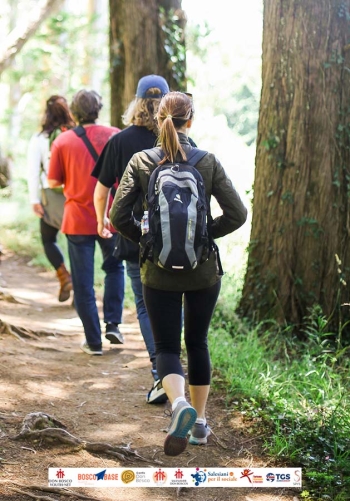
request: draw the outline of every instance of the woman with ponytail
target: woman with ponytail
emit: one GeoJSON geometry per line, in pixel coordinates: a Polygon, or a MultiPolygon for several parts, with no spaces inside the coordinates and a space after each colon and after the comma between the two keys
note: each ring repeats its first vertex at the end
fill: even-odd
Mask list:
{"type": "MultiPolygon", "coordinates": [[[[142,264],[141,273],[144,299],[150,320],[155,341],[157,370],[164,389],[172,405],[172,418],[164,444],[165,455],[176,456],[184,451],[188,442],[193,445],[206,444],[210,429],[207,424],[205,411],[210,388],[211,368],[207,336],[210,323],[220,291],[221,279],[218,269],[216,253],[212,252],[204,263],[189,271],[173,272],[160,267],[148,259],[142,264]],[[187,399],[185,389],[185,377],[181,361],[182,306],[184,304],[184,337],[187,353],[190,404],[187,399]]],[[[162,98],[156,115],[159,129],[158,145],[161,149],[164,158],[158,164],[185,162],[192,148],[187,136],[194,117],[193,102],[187,94],[179,92],[169,92],[162,98]]],[[[140,241],[141,233],[140,224],[134,219],[132,209],[140,193],[145,199],[151,174],[157,166],[151,159],[146,152],[142,151],[134,155],[129,162],[119,185],[110,214],[111,223],[122,235],[136,242],[140,241]]],[[[203,179],[208,200],[214,195],[223,213],[212,221],[211,230],[214,239],[222,237],[238,229],[246,222],[247,211],[232,183],[215,155],[208,153],[195,165],[203,179]]]]}

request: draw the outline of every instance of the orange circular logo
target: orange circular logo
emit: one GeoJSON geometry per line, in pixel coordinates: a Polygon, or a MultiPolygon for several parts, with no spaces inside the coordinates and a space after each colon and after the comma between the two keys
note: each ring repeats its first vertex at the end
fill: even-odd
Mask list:
{"type": "Polygon", "coordinates": [[[130,483],[135,480],[135,473],[131,470],[124,470],[121,475],[121,479],[123,483],[127,484],[130,483]]]}

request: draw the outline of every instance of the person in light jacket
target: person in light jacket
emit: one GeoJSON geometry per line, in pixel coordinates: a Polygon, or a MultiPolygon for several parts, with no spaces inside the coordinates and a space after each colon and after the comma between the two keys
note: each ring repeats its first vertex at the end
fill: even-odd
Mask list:
{"type": "Polygon", "coordinates": [[[75,122],[65,98],[59,95],[53,95],[47,100],[43,119],[41,131],[32,136],[29,143],[27,155],[27,179],[30,201],[34,214],[40,219],[40,234],[45,254],[48,260],[55,270],[60,284],[58,299],[61,302],[68,301],[72,288],[72,281],[71,276],[65,265],[63,254],[57,242],[57,236],[61,227],[65,200],[62,190],[58,191],[51,190],[48,184],[47,177],[50,154],[50,146],[54,137],[60,133],[75,126],[75,122]]]}

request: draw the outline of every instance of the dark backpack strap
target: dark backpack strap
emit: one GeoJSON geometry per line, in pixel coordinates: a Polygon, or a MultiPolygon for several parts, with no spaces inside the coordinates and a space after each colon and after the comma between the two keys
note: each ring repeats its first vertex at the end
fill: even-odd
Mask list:
{"type": "Polygon", "coordinates": [[[72,129],[75,133],[76,135],[82,139],[90,153],[94,160],[96,162],[99,157],[98,153],[97,152],[89,139],[86,134],[86,132],[84,127],[80,125],[72,129]]]}
{"type": "MultiPolygon", "coordinates": [[[[191,166],[195,166],[207,153],[207,151],[201,150],[197,148],[192,148],[188,155],[187,156],[187,163],[191,165],[191,166]]],[[[158,147],[150,149],[144,150],[143,150],[151,160],[157,164],[163,159],[164,155],[163,151],[158,147]]]]}
{"type": "Polygon", "coordinates": [[[197,148],[192,148],[188,155],[187,156],[187,163],[188,163],[193,166],[195,166],[207,153],[207,151],[201,150],[197,148]]]}
{"type": "Polygon", "coordinates": [[[164,155],[164,154],[160,148],[159,147],[155,147],[155,148],[143,150],[152,161],[157,164],[163,159],[164,155]]]}
{"type": "MultiPolygon", "coordinates": [[[[219,273],[220,276],[225,275],[223,270],[220,256],[219,249],[212,236],[212,228],[213,218],[211,212],[210,203],[208,198],[206,195],[207,205],[207,227],[209,240],[211,248],[215,252],[216,256],[219,273]]],[[[207,151],[201,150],[197,148],[193,148],[187,156],[187,161],[190,165],[195,166],[207,153],[207,151]]]]}

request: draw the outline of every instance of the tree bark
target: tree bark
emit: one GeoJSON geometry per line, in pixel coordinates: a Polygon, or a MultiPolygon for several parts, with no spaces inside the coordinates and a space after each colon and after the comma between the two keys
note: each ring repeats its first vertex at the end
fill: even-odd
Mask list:
{"type": "Polygon", "coordinates": [[[111,124],[119,127],[123,127],[121,116],[134,97],[138,81],[143,76],[150,74],[160,74],[167,80],[172,90],[185,90],[186,86],[185,69],[186,69],[184,32],[185,20],[184,14],[181,8],[181,0],[109,0],[110,10],[110,72],[111,94],[111,124]]]}
{"type": "Polygon", "coordinates": [[[35,10],[35,15],[31,17],[29,21],[24,25],[18,26],[10,32],[5,41],[5,47],[0,57],[0,75],[6,68],[10,66],[11,62],[30,38],[37,30],[43,21],[62,5],[64,0],[47,0],[37,12],[35,10]]]}
{"type": "MultiPolygon", "coordinates": [[[[2,158],[1,151],[0,152],[0,189],[7,188],[11,183],[11,162],[9,158],[3,157],[2,158]]],[[[1,323],[1,318],[0,320],[0,325],[1,323]]]]}
{"type": "Polygon", "coordinates": [[[345,302],[349,303],[348,292],[350,261],[349,239],[350,231],[349,199],[350,193],[350,126],[347,119],[350,102],[350,52],[349,48],[350,0],[310,0],[306,2],[299,0],[264,0],[264,13],[262,75],[262,88],[257,143],[252,226],[247,269],[239,311],[242,315],[260,320],[265,318],[300,325],[313,305],[320,305],[325,315],[337,326],[349,316],[349,307],[340,306],[345,302]]]}

